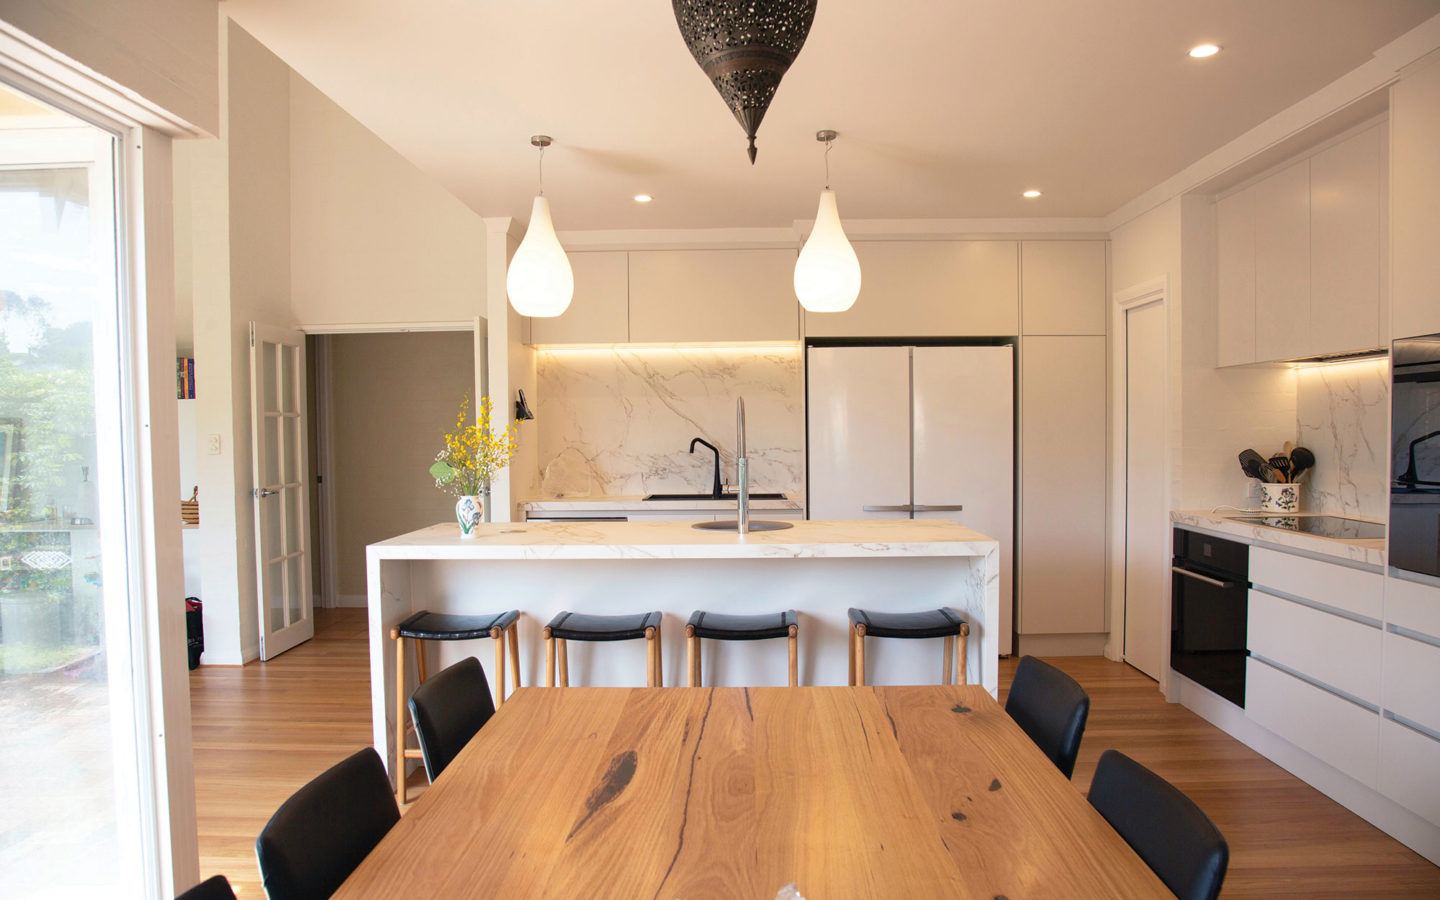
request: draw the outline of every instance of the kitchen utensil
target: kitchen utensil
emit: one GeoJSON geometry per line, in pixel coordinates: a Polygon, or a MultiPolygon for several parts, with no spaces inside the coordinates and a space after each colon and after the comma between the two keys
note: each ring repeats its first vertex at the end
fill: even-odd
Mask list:
{"type": "Polygon", "coordinates": [[[1292,467],[1292,462],[1289,455],[1277,454],[1268,461],[1271,466],[1280,475],[1282,483],[1287,483],[1291,481],[1290,474],[1292,467]]]}
{"type": "Polygon", "coordinates": [[[1316,461],[1314,454],[1307,448],[1298,445],[1291,451],[1290,458],[1291,462],[1290,481],[1297,481],[1300,475],[1314,466],[1316,461]]]}
{"type": "Polygon", "coordinates": [[[1287,441],[1283,443],[1282,452],[1287,456],[1291,454],[1295,446],[1295,444],[1291,441],[1287,441]]]}
{"type": "Polygon", "coordinates": [[[1248,477],[1254,478],[1266,483],[1278,483],[1278,475],[1265,459],[1252,449],[1248,449],[1241,452],[1238,457],[1243,470],[1248,477]]]}

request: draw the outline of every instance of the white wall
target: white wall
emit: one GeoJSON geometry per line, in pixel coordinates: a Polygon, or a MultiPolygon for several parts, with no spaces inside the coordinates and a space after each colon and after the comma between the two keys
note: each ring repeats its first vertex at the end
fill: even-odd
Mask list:
{"type": "Polygon", "coordinates": [[[218,134],[220,117],[216,20],[218,15],[218,0],[125,0],[121,2],[98,2],[91,0],[7,0],[0,9],[0,20],[99,74],[109,82],[122,87],[206,133],[218,134]]]}

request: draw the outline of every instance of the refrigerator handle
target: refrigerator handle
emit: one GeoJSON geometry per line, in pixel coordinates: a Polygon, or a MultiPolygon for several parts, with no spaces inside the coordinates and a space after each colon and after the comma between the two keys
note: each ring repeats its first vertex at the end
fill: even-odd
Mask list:
{"type": "Polygon", "coordinates": [[[910,504],[880,505],[867,505],[862,506],[863,512],[913,512],[915,508],[910,504]]]}
{"type": "Polygon", "coordinates": [[[942,504],[938,505],[922,504],[916,504],[912,506],[914,512],[958,512],[964,509],[963,505],[957,504],[942,504]]]}

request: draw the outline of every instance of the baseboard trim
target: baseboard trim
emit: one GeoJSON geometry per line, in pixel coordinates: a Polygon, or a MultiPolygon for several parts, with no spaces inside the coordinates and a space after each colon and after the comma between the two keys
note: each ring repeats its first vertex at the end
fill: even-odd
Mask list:
{"type": "Polygon", "coordinates": [[[337,594],[335,597],[335,608],[366,608],[368,604],[368,599],[366,594],[337,594]]]}
{"type": "Polygon", "coordinates": [[[1015,655],[1052,656],[1103,656],[1109,636],[1106,632],[1095,634],[1019,634],[1015,655]]]}

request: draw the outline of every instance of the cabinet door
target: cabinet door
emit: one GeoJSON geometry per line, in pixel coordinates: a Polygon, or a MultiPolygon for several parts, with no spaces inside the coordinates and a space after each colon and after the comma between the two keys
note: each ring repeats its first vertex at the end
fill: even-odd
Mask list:
{"type": "Polygon", "coordinates": [[[1391,287],[1392,337],[1401,338],[1440,332],[1440,203],[1440,69],[1440,62],[1433,62],[1401,79],[1391,91],[1391,207],[1393,278],[1391,287]]]}
{"type": "Polygon", "coordinates": [[[807,336],[874,337],[966,336],[1004,336],[1018,334],[1018,244],[1012,241],[951,241],[905,242],[861,242],[854,244],[862,269],[862,292],[851,310],[843,313],[806,313],[805,320],[807,336]]]}
{"type": "Polygon", "coordinates": [[[1256,308],[1254,190],[1247,189],[1224,198],[1216,203],[1217,238],[1218,348],[1217,359],[1220,366],[1241,365],[1256,362],[1256,308]]]}
{"type": "Polygon", "coordinates": [[[798,340],[799,307],[792,288],[796,251],[785,249],[758,249],[754,250],[690,250],[634,251],[630,253],[630,340],[636,342],[712,342],[789,341],[798,340]]]}
{"type": "Polygon", "coordinates": [[[1099,336],[1040,336],[1023,338],[1021,349],[1021,532],[1019,606],[1019,631],[1024,634],[1093,634],[1105,631],[1106,385],[1106,338],[1099,336]]]}
{"type": "Polygon", "coordinates": [[[1323,354],[1370,349],[1382,345],[1380,322],[1382,251],[1382,203],[1385,126],[1377,125],[1311,157],[1311,326],[1309,354],[1323,354]]]}
{"type": "Polygon", "coordinates": [[[1023,334],[1073,334],[1102,335],[1106,333],[1107,290],[1106,263],[1107,244],[1103,241],[1025,241],[1021,247],[1022,273],[1021,290],[1023,334]]]}
{"type": "Polygon", "coordinates": [[[912,473],[910,351],[905,347],[813,347],[808,349],[807,418],[808,450],[808,517],[813,520],[910,519],[912,473]]]}
{"type": "Polygon", "coordinates": [[[1250,188],[1254,195],[1255,249],[1256,357],[1260,361],[1280,360],[1305,356],[1309,345],[1310,311],[1310,169],[1308,159],[1293,164],[1250,188]]]}
{"type": "Polygon", "coordinates": [[[574,276],[575,290],[571,305],[561,316],[550,318],[536,318],[531,321],[531,341],[536,344],[621,343],[629,341],[627,253],[623,251],[569,253],[569,258],[574,276]]]}

